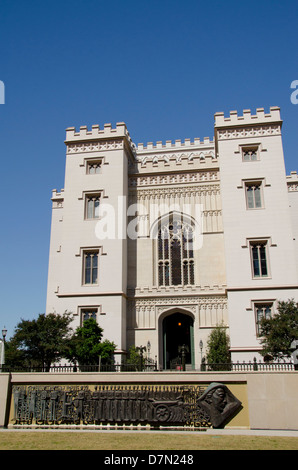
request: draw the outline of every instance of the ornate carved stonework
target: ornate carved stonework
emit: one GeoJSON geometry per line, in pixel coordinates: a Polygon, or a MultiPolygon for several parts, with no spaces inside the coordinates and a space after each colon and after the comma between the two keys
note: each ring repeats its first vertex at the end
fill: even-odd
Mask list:
{"type": "Polygon", "coordinates": [[[226,320],[227,306],[227,300],[225,296],[204,296],[200,297],[196,296],[174,297],[166,298],[158,298],[129,299],[127,304],[128,322],[128,328],[132,329],[147,328],[156,328],[159,316],[164,313],[175,308],[179,309],[180,307],[197,317],[199,321],[200,326],[209,327],[215,326],[226,320]]]}
{"type": "Polygon", "coordinates": [[[137,158],[138,162],[141,162],[142,166],[145,166],[147,162],[151,162],[154,164],[158,164],[159,162],[163,162],[167,163],[172,160],[179,164],[183,158],[191,162],[194,158],[198,158],[203,160],[207,157],[215,158],[214,149],[206,149],[208,150],[194,151],[186,151],[171,153],[166,153],[162,152],[156,153],[151,153],[144,155],[137,154],[137,158]]]}
{"type": "Polygon", "coordinates": [[[124,144],[123,140],[103,140],[75,143],[67,143],[67,153],[80,153],[100,151],[105,150],[109,150],[122,149],[124,148],[124,144]]]}
{"type": "Polygon", "coordinates": [[[293,183],[289,184],[288,182],[288,191],[290,192],[294,191],[298,191],[298,181],[297,183],[293,183]]]}
{"type": "Polygon", "coordinates": [[[140,176],[131,176],[129,179],[129,186],[133,188],[134,187],[138,187],[153,185],[163,185],[180,184],[202,182],[211,181],[215,181],[219,180],[219,171],[197,171],[195,172],[185,172],[170,174],[171,173],[165,174],[148,175],[140,176]]]}
{"type": "Polygon", "coordinates": [[[224,129],[222,130],[218,130],[218,139],[220,140],[244,138],[251,137],[271,135],[280,135],[281,131],[280,125],[275,125],[265,125],[250,127],[224,129]]]}

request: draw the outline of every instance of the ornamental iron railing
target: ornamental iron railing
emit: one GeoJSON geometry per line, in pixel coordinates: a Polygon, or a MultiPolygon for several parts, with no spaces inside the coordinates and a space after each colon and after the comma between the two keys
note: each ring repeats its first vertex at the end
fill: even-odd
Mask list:
{"type": "MultiPolygon", "coordinates": [[[[76,364],[58,365],[53,365],[50,367],[33,365],[28,367],[20,366],[14,366],[2,365],[0,372],[28,372],[32,373],[36,372],[49,373],[70,373],[87,372],[91,373],[100,372],[156,372],[164,370],[156,361],[144,361],[141,363],[120,363],[93,365],[80,365],[76,364]]],[[[202,363],[199,369],[193,368],[191,364],[183,364],[179,361],[172,362],[170,369],[173,372],[187,372],[191,371],[196,372],[248,372],[252,371],[267,372],[290,372],[298,370],[297,365],[291,362],[258,362],[255,357],[253,361],[243,362],[217,363],[202,363]]]]}

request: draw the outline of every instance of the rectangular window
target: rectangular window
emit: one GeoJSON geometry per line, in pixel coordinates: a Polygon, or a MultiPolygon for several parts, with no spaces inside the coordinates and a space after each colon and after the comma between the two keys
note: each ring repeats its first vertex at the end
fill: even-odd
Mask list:
{"type": "Polygon", "coordinates": [[[96,320],[97,318],[98,309],[96,308],[82,308],[81,311],[81,325],[83,325],[84,321],[85,321],[92,318],[92,319],[96,320]]]}
{"type": "Polygon", "coordinates": [[[255,306],[255,314],[256,326],[257,336],[260,336],[261,332],[260,327],[260,323],[262,319],[263,318],[270,319],[272,316],[273,308],[273,304],[272,302],[270,303],[256,303],[255,306]]]}
{"type": "Polygon", "coordinates": [[[251,161],[257,161],[259,158],[258,149],[257,145],[256,147],[243,147],[242,150],[242,160],[246,162],[251,161]]]}
{"type": "Polygon", "coordinates": [[[96,194],[98,195],[87,195],[86,198],[86,213],[85,218],[88,219],[94,219],[99,218],[100,194],[96,194]]]}
{"type": "Polygon", "coordinates": [[[256,209],[261,208],[263,207],[262,200],[262,183],[260,182],[247,182],[245,185],[246,196],[247,208],[250,209],[256,209]]]}
{"type": "Polygon", "coordinates": [[[102,161],[100,160],[98,161],[88,161],[87,164],[87,174],[99,174],[101,171],[102,161]]]}
{"type": "Polygon", "coordinates": [[[84,259],[83,275],[84,273],[83,284],[86,285],[96,285],[98,282],[98,258],[99,252],[97,251],[86,251],[88,252],[84,252],[84,256],[83,261],[84,259]]]}
{"type": "Polygon", "coordinates": [[[259,242],[250,242],[251,255],[252,259],[252,265],[253,277],[256,278],[264,277],[268,277],[268,273],[267,250],[267,241],[261,241],[259,242]]]}

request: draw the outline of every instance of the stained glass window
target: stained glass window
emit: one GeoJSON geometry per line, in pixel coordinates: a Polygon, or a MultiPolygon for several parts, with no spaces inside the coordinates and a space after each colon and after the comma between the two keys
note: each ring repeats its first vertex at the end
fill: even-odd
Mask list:
{"type": "Polygon", "coordinates": [[[182,283],[181,278],[181,249],[180,240],[174,239],[173,239],[171,243],[171,255],[172,277],[172,284],[174,285],[178,285],[182,283]]]}
{"type": "Polygon", "coordinates": [[[193,241],[193,230],[191,226],[178,220],[172,220],[171,217],[168,223],[160,227],[158,238],[158,282],[160,286],[179,285],[192,285],[195,283],[194,274],[194,268],[193,249],[192,245],[193,241]]]}

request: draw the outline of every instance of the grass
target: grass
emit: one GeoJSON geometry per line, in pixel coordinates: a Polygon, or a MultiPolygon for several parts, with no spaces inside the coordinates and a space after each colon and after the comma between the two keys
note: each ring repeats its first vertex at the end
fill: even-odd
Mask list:
{"type": "Polygon", "coordinates": [[[0,450],[110,450],[114,451],[123,450],[172,450],[176,451],[201,450],[298,450],[298,438],[294,437],[251,436],[217,435],[207,435],[203,433],[188,434],[175,434],[127,433],[97,432],[78,432],[74,431],[68,432],[52,432],[37,431],[33,432],[19,431],[2,431],[0,438],[0,450]]]}

